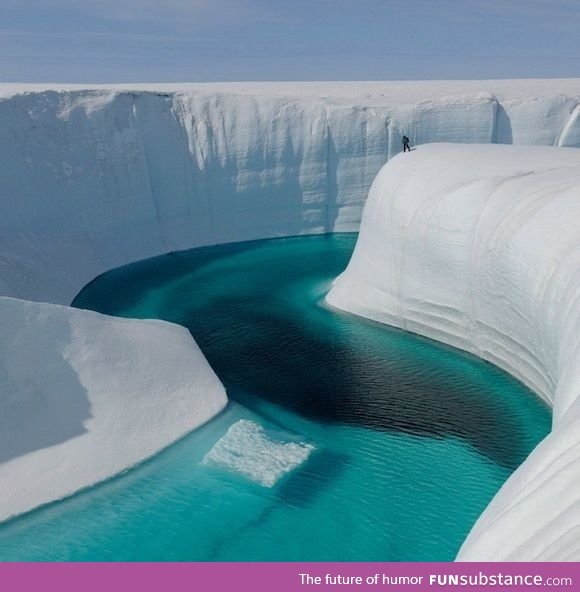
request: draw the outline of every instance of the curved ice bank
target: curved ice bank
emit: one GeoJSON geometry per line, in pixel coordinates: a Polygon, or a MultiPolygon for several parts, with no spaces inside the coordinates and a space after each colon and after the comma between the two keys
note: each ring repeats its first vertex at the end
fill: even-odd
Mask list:
{"type": "Polygon", "coordinates": [[[553,431],[508,480],[475,525],[458,556],[458,560],[580,560],[580,225],[580,149],[434,144],[394,159],[380,171],[372,186],[363,215],[359,239],[347,270],[337,279],[327,299],[333,306],[454,345],[495,363],[522,380],[553,406],[553,431]]]}
{"type": "Polygon", "coordinates": [[[358,230],[362,207],[372,181],[384,162],[400,151],[403,132],[416,144],[432,142],[508,143],[580,146],[580,80],[564,80],[314,83],[143,85],[103,87],[16,85],[0,86],[0,294],[67,305],[82,286],[103,272],[135,260],[202,245],[304,233],[358,230]]]}
{"type": "Polygon", "coordinates": [[[8,298],[0,298],[0,470],[0,520],[66,496],[114,475],[149,457],[210,419],[224,407],[226,400],[224,389],[185,328],[160,321],[127,320],[62,306],[29,302],[8,298]]]}

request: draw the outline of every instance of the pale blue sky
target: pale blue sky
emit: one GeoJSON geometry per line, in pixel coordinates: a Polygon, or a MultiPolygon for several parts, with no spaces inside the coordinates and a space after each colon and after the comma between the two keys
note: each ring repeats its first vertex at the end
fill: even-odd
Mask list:
{"type": "Polygon", "coordinates": [[[59,82],[110,82],[266,80],[358,80],[540,77],[580,77],[580,0],[141,0],[0,0],[0,81],[59,82]]]}

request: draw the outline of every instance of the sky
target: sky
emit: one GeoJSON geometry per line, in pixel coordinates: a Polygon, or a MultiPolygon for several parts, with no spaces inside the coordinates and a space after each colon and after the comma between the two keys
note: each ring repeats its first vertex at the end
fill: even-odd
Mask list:
{"type": "Polygon", "coordinates": [[[566,77],[580,77],[580,0],[0,0],[0,82],[77,82],[81,83],[303,80],[381,80],[566,77]]]}

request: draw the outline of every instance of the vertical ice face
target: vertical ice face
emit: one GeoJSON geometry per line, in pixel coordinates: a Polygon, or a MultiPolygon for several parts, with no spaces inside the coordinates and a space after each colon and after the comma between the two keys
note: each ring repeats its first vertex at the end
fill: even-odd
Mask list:
{"type": "Polygon", "coordinates": [[[553,145],[570,146],[574,145],[560,142],[562,132],[572,119],[574,110],[578,103],[577,98],[559,95],[552,97],[535,97],[506,101],[498,106],[498,113],[496,133],[496,143],[518,144],[553,145]]]}
{"type": "Polygon", "coordinates": [[[192,163],[192,190],[187,193],[187,199],[201,205],[206,218],[189,236],[189,246],[211,242],[217,243],[279,235],[296,234],[306,231],[323,232],[326,225],[326,205],[327,135],[326,113],[323,105],[298,104],[267,97],[262,100],[249,96],[180,94],[175,96],[173,110],[187,138],[189,158],[192,163]]]}
{"type": "Polygon", "coordinates": [[[393,157],[401,151],[401,137],[407,135],[414,146],[434,142],[489,143],[495,141],[497,120],[496,113],[499,107],[497,100],[490,92],[465,96],[452,96],[435,100],[423,101],[417,104],[396,106],[389,117],[389,157],[393,157]]]}
{"type": "Polygon", "coordinates": [[[103,88],[38,90],[0,86],[0,293],[61,303],[68,303],[81,286],[106,269],[161,253],[208,244],[266,237],[358,229],[363,204],[372,180],[385,161],[401,151],[401,136],[406,133],[414,145],[440,141],[460,142],[580,145],[577,104],[580,84],[569,81],[550,82],[548,89],[542,81],[484,83],[379,83],[268,85],[198,85],[135,89],[103,88]]]}
{"type": "Polygon", "coordinates": [[[458,556],[462,560],[579,560],[580,554],[577,533],[580,529],[580,431],[580,230],[574,221],[580,218],[580,150],[563,148],[433,144],[394,159],[382,169],[372,185],[364,211],[359,238],[347,270],[335,282],[326,300],[333,306],[442,341],[471,352],[506,369],[536,391],[554,407],[553,431],[506,483],[478,521],[458,556]]]}
{"type": "Polygon", "coordinates": [[[561,146],[580,147],[580,104],[578,103],[573,107],[571,108],[569,116],[562,127],[562,129],[557,139],[556,145],[561,146]]]}

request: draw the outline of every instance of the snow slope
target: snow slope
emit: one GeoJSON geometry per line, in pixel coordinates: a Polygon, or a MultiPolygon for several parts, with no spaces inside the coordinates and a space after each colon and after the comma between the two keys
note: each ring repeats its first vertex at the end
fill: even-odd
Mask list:
{"type": "Polygon", "coordinates": [[[553,430],[505,484],[478,521],[459,553],[459,560],[580,560],[580,225],[580,150],[548,147],[474,146],[455,144],[433,144],[396,158],[383,168],[372,185],[364,212],[359,239],[347,270],[336,280],[326,300],[333,306],[442,341],[471,352],[503,368],[527,384],[553,406],[553,430]]]}
{"type": "Polygon", "coordinates": [[[0,297],[0,479],[0,520],[63,497],[116,474],[151,456],[211,418],[226,405],[225,391],[186,329],[170,323],[121,319],[61,306],[0,297]]]}
{"type": "Polygon", "coordinates": [[[400,151],[403,132],[416,144],[440,141],[490,143],[580,145],[580,79],[511,81],[209,84],[94,87],[19,85],[0,85],[0,294],[67,304],[83,285],[104,271],[135,260],[171,251],[209,244],[274,236],[358,229],[362,207],[372,180],[386,160],[400,151]]]}

